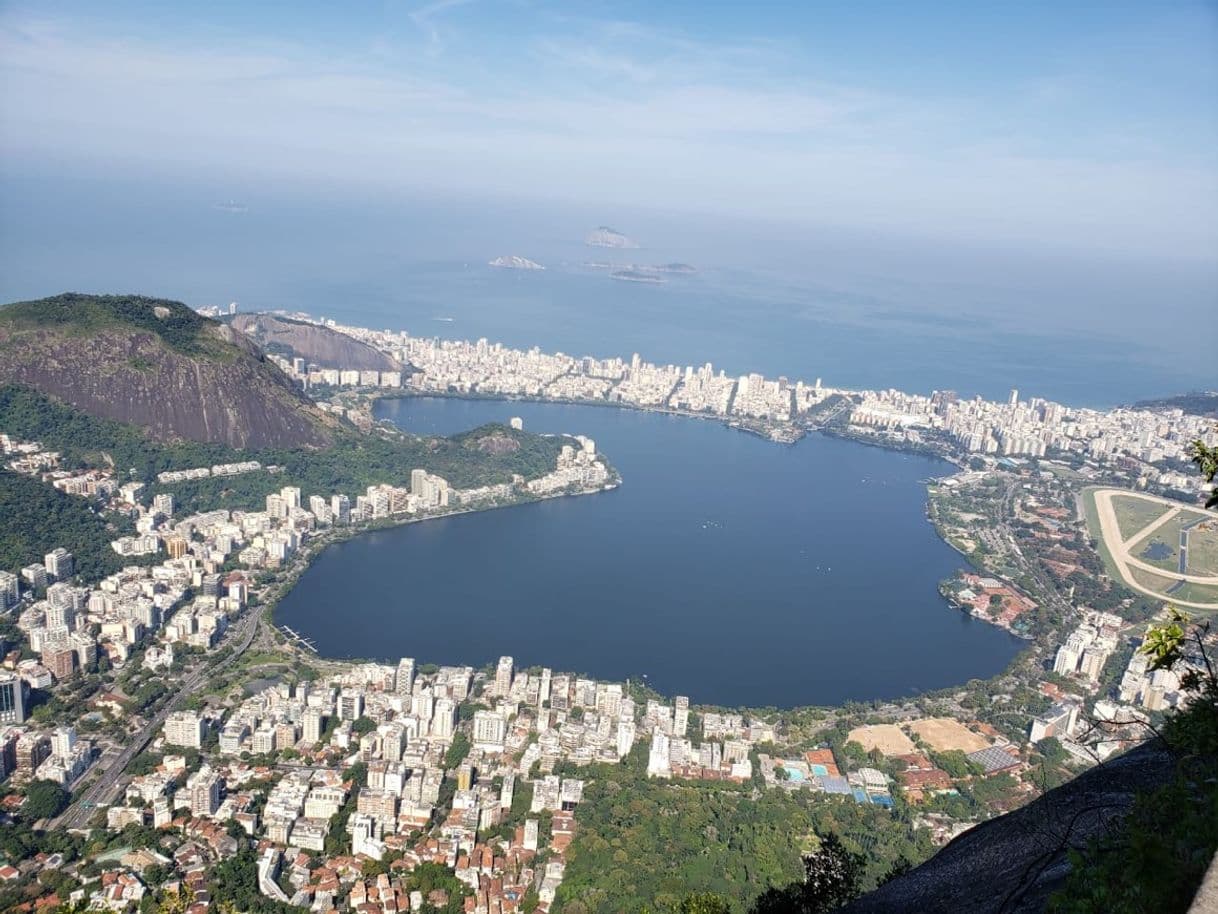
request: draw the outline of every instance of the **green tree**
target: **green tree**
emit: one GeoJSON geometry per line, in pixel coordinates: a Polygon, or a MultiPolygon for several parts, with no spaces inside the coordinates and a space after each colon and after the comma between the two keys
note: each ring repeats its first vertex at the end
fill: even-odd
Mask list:
{"type": "Polygon", "coordinates": [[[732,909],[728,900],[717,894],[711,893],[694,893],[686,896],[681,902],[677,909],[678,914],[731,914],[732,909]]]}
{"type": "Polygon", "coordinates": [[[1189,910],[1195,891],[1218,847],[1218,681],[1207,645],[1210,623],[1196,624],[1185,614],[1172,608],[1166,621],[1151,628],[1140,650],[1150,658],[1152,670],[1169,669],[1188,664],[1180,683],[1191,699],[1184,710],[1171,713],[1160,731],[1162,745],[1178,759],[1174,778],[1163,787],[1140,793],[1120,827],[1095,839],[1083,850],[1071,854],[1071,872],[1062,890],[1051,899],[1049,910],[1057,914],[1139,914],[1148,910],[1170,914],[1189,910]]]}
{"type": "Polygon", "coordinates": [[[56,816],[68,806],[71,798],[69,792],[60,785],[54,782],[45,780],[36,780],[31,784],[26,793],[26,798],[23,810],[28,817],[35,820],[50,818],[56,816]]]}
{"type": "MultiPolygon", "coordinates": [[[[1207,483],[1213,483],[1215,477],[1218,473],[1218,447],[1208,447],[1201,439],[1193,442],[1190,449],[1193,462],[1197,464],[1200,471],[1207,483]]],[[[1218,505],[1218,487],[1214,487],[1206,503],[1206,508],[1212,508],[1218,505]]]]}
{"type": "Polygon", "coordinates": [[[817,851],[804,858],[805,879],[781,889],[771,889],[761,895],[751,909],[752,914],[823,914],[834,910],[857,897],[862,889],[864,859],[862,855],[848,850],[835,833],[823,838],[817,851]]]}
{"type": "Polygon", "coordinates": [[[471,746],[468,736],[462,731],[457,731],[444,757],[444,768],[451,770],[459,767],[469,753],[471,746]]]}

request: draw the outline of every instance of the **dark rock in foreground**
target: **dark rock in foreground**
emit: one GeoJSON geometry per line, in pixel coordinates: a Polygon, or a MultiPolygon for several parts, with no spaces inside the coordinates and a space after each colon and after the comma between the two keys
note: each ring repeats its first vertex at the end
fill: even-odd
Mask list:
{"type": "Polygon", "coordinates": [[[960,912],[972,914],[1031,914],[1044,911],[1050,896],[1061,887],[1070,870],[1067,851],[1081,848],[1113,821],[1129,812],[1136,794],[1151,791],[1167,783],[1173,775],[1177,759],[1157,741],[1143,745],[1079,776],[1018,810],[983,823],[955,839],[928,861],[840,910],[844,914],[942,914],[960,912]]]}

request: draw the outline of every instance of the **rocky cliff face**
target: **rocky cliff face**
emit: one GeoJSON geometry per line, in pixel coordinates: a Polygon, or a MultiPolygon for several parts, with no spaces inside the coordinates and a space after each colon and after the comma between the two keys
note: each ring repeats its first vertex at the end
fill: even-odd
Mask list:
{"type": "Polygon", "coordinates": [[[236,448],[321,447],[329,444],[337,421],[314,407],[250,340],[228,327],[200,317],[180,303],[137,297],[68,295],[0,308],[0,382],[27,385],[93,415],[143,427],[156,439],[166,441],[182,439],[225,444],[236,448]]]}
{"type": "Polygon", "coordinates": [[[403,368],[398,361],[359,340],[322,326],[282,318],[272,314],[243,314],[235,317],[231,325],[254,340],[265,349],[281,349],[323,368],[385,371],[399,371],[403,368]]]}
{"type": "Polygon", "coordinates": [[[1050,896],[1061,887],[1070,870],[1069,850],[1085,847],[1089,840],[1128,813],[1137,794],[1160,787],[1171,779],[1179,759],[1154,740],[1085,773],[1011,813],[984,822],[954,840],[925,863],[841,909],[840,914],[919,914],[1041,914],[1050,896]]]}

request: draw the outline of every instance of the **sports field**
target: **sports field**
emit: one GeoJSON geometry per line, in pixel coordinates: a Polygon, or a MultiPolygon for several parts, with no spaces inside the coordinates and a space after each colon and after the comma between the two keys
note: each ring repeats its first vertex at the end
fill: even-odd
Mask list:
{"type": "Polygon", "coordinates": [[[1111,575],[1139,593],[1171,601],[1190,609],[1218,610],[1218,513],[1203,510],[1197,506],[1139,492],[1114,489],[1097,488],[1085,490],[1083,501],[1089,530],[1100,542],[1100,553],[1111,575]]]}
{"type": "Polygon", "coordinates": [[[968,753],[987,748],[991,744],[987,739],[971,731],[953,718],[927,718],[911,722],[909,726],[923,741],[939,752],[957,750],[968,753]]]}
{"type": "Polygon", "coordinates": [[[1122,538],[1128,540],[1143,530],[1155,520],[1163,516],[1167,509],[1161,502],[1149,501],[1142,498],[1117,495],[1111,499],[1122,538]]]}
{"type": "Polygon", "coordinates": [[[912,740],[895,724],[879,724],[858,727],[848,732],[847,741],[856,742],[869,752],[874,749],[886,756],[896,756],[916,752],[916,747],[912,740]]]}

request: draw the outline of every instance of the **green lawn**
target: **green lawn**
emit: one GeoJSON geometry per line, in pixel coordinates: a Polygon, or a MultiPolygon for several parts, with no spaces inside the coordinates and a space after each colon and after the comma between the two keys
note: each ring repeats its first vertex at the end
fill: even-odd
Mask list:
{"type": "Polygon", "coordinates": [[[1218,575],[1218,521],[1210,521],[1203,525],[1193,528],[1189,535],[1188,558],[1187,570],[1190,574],[1203,575],[1218,575]]]}
{"type": "MultiPolygon", "coordinates": [[[[1203,585],[1187,582],[1169,595],[1166,591],[1174,585],[1179,578],[1170,578],[1153,574],[1142,569],[1132,568],[1131,572],[1135,580],[1141,585],[1155,591],[1168,601],[1175,600],[1208,604],[1213,604],[1213,609],[1218,611],[1218,586],[1203,585]]],[[[1199,612],[1194,608],[1189,608],[1189,612],[1199,612]]]]}
{"type": "Polygon", "coordinates": [[[1113,495],[1112,501],[1122,538],[1127,540],[1170,509],[1160,503],[1152,502],[1133,496],[1113,495]]]}
{"type": "MultiPolygon", "coordinates": [[[[1171,572],[1177,572],[1179,567],[1179,534],[1184,528],[1194,524],[1204,516],[1194,511],[1183,511],[1131,547],[1130,552],[1134,557],[1171,572]],[[1155,543],[1161,544],[1168,552],[1157,559],[1144,554],[1148,548],[1152,548],[1155,543]]],[[[1205,529],[1189,534],[1190,550],[1190,574],[1218,574],[1218,571],[1193,571],[1199,560],[1203,567],[1212,569],[1218,562],[1218,532],[1205,529]]]]}
{"type": "Polygon", "coordinates": [[[1167,599],[1166,591],[1176,583],[1177,578],[1154,574],[1141,568],[1131,567],[1130,572],[1135,581],[1142,586],[1154,591],[1167,599]]]}
{"type": "MultiPolygon", "coordinates": [[[[1213,604],[1213,611],[1218,611],[1218,586],[1197,584],[1188,582],[1170,596],[1169,599],[1175,598],[1184,601],[1213,604]]],[[[1190,609],[1190,612],[1198,612],[1198,610],[1190,609]]]]}

